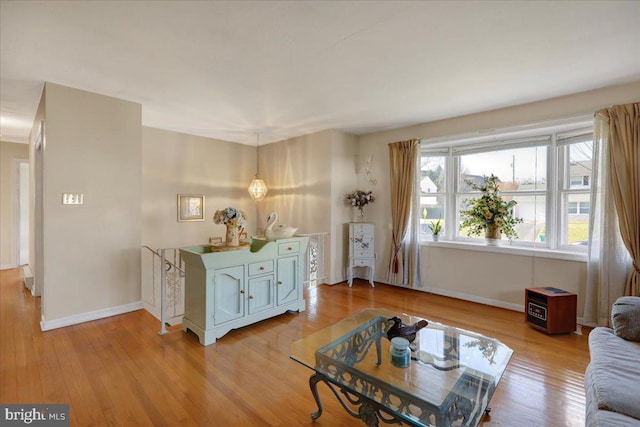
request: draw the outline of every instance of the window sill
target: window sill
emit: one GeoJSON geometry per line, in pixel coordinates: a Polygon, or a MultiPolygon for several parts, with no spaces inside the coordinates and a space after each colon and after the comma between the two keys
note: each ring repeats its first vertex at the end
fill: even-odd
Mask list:
{"type": "Polygon", "coordinates": [[[451,241],[420,241],[421,246],[430,247],[434,247],[463,250],[498,253],[513,255],[556,259],[570,261],[587,262],[587,254],[582,252],[573,252],[553,250],[545,248],[533,248],[512,246],[507,242],[502,242],[497,246],[490,246],[482,243],[451,241]]]}

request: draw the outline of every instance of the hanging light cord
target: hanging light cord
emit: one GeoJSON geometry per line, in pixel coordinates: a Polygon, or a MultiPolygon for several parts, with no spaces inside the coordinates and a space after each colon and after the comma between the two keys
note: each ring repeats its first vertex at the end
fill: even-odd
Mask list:
{"type": "Polygon", "coordinates": [[[259,149],[260,133],[256,133],[257,137],[257,144],[256,163],[256,177],[259,177],[259,149]]]}

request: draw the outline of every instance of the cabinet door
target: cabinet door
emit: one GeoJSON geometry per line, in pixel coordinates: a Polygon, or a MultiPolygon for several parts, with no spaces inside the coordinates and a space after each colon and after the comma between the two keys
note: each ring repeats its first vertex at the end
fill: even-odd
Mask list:
{"type": "Polygon", "coordinates": [[[374,257],[374,231],[373,224],[365,223],[352,223],[350,226],[350,249],[352,258],[370,258],[374,257]]]}
{"type": "Polygon", "coordinates": [[[280,258],[277,262],[277,301],[278,305],[297,300],[299,291],[298,274],[299,261],[297,256],[292,257],[280,258]]]}
{"type": "Polygon", "coordinates": [[[244,316],[244,296],[245,292],[244,275],[244,266],[235,266],[216,270],[214,274],[214,324],[216,325],[236,319],[244,316]]]}
{"type": "Polygon", "coordinates": [[[248,313],[251,315],[268,309],[274,306],[273,288],[274,276],[272,275],[265,275],[267,276],[256,277],[249,280],[248,285],[248,313]]]}

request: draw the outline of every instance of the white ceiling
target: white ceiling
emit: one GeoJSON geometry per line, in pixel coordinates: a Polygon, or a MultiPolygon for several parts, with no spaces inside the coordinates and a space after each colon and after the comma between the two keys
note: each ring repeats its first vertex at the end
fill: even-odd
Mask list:
{"type": "Polygon", "coordinates": [[[332,128],[360,134],[535,101],[640,79],[640,1],[517,2],[503,1],[246,1],[242,2],[182,1],[0,1],[0,98],[1,138],[7,141],[26,142],[45,81],[141,103],[143,125],[254,145],[258,130],[264,143],[332,128]]]}

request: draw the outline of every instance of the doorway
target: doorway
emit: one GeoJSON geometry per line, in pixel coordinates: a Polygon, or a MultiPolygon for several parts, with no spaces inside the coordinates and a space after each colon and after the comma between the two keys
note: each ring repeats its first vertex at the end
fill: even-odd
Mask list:
{"type": "Polygon", "coordinates": [[[17,199],[18,214],[16,219],[17,241],[17,266],[27,265],[29,262],[29,193],[29,162],[26,160],[18,160],[17,170],[18,178],[17,199]]]}

